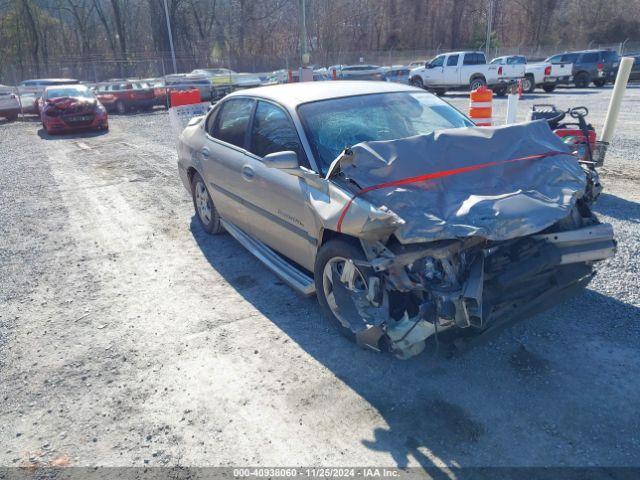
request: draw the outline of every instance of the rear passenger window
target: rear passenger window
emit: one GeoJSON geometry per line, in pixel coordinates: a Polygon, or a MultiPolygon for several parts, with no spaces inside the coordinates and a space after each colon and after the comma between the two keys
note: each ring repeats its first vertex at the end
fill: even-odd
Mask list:
{"type": "Polygon", "coordinates": [[[482,54],[474,53],[468,53],[464,55],[463,65],[474,65],[483,64],[485,63],[485,59],[483,55],[482,54]]]}
{"type": "Polygon", "coordinates": [[[584,63],[597,63],[599,60],[599,54],[595,52],[591,53],[587,53],[582,56],[581,62],[584,63]]]}
{"type": "Polygon", "coordinates": [[[251,151],[258,156],[263,157],[271,153],[291,150],[296,152],[302,161],[303,151],[296,130],[289,116],[284,110],[277,106],[267,102],[259,101],[256,111],[253,123],[251,139],[251,151]]]}
{"type": "Polygon", "coordinates": [[[247,99],[231,99],[224,102],[218,115],[216,125],[213,131],[213,137],[228,143],[244,148],[245,144],[245,137],[254,101],[247,99]]]}
{"type": "Polygon", "coordinates": [[[457,66],[459,57],[459,55],[452,55],[448,57],[447,62],[447,66],[457,66]]]}

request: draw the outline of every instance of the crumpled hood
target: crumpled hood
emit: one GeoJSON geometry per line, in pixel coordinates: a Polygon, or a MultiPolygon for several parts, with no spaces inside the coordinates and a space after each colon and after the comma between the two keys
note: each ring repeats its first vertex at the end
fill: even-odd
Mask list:
{"type": "MultiPolygon", "coordinates": [[[[362,190],[356,195],[378,206],[385,206],[405,221],[393,232],[402,243],[409,243],[478,236],[491,240],[505,240],[539,232],[567,216],[587,186],[585,173],[567,147],[550,129],[544,120],[514,125],[489,128],[474,127],[445,130],[426,135],[397,140],[360,143],[352,148],[353,155],[343,156],[340,165],[343,174],[356,182],[362,190]],[[402,182],[415,177],[414,181],[402,182]]],[[[349,221],[348,213],[344,215],[344,223],[349,221]]]]}
{"type": "Polygon", "coordinates": [[[83,108],[90,109],[96,106],[96,100],[76,97],[55,97],[57,98],[48,99],[46,103],[47,106],[53,107],[59,110],[78,109],[83,108]]]}

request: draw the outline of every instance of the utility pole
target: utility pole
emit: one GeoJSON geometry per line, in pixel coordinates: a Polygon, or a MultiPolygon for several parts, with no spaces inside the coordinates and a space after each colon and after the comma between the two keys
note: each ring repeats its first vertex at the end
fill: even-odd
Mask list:
{"type": "Polygon", "coordinates": [[[301,66],[305,66],[309,61],[307,51],[307,43],[306,20],[306,0],[300,0],[300,44],[301,62],[301,66]]]}
{"type": "Polygon", "coordinates": [[[487,27],[485,47],[485,52],[488,60],[489,57],[491,41],[492,26],[493,20],[493,14],[494,0],[488,0],[487,11],[487,27]]]}
{"type": "Polygon", "coordinates": [[[172,34],[171,27],[168,10],[167,4],[167,0],[163,0],[166,19],[167,28],[170,45],[171,52],[173,65],[173,69],[174,73],[178,73],[177,71],[177,67],[174,47],[172,34]]]}

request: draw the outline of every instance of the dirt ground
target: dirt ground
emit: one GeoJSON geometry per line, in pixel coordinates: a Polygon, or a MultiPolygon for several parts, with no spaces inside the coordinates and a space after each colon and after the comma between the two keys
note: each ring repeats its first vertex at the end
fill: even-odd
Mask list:
{"type": "MultiPolygon", "coordinates": [[[[315,300],[299,297],[228,235],[208,236],[196,225],[189,196],[177,177],[175,139],[165,111],[112,117],[110,133],[46,136],[35,118],[0,126],[0,466],[57,463],[87,466],[204,465],[433,466],[445,469],[449,466],[638,466],[640,457],[640,166],[640,88],[628,89],[616,138],[602,175],[606,190],[594,210],[615,228],[620,247],[616,257],[602,264],[595,280],[583,294],[510,330],[459,358],[445,359],[429,351],[407,362],[360,349],[343,339],[322,320],[315,300]]],[[[557,103],[561,108],[586,104],[597,129],[602,125],[611,89],[591,89],[525,96],[520,117],[532,103],[557,103]]],[[[467,96],[455,93],[444,98],[466,110],[467,96]]],[[[496,117],[504,118],[505,101],[496,99],[496,117]]]]}

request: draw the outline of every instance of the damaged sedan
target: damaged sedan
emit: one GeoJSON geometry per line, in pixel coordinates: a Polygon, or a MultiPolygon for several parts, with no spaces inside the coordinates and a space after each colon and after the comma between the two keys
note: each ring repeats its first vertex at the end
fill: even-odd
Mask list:
{"type": "Polygon", "coordinates": [[[543,120],[503,127],[478,128],[460,112],[428,92],[395,83],[336,81],[269,86],[234,93],[224,98],[206,116],[194,118],[180,136],[178,162],[181,179],[192,196],[197,219],[208,233],[227,231],[291,286],[306,295],[316,294],[323,314],[345,335],[364,347],[390,351],[402,359],[419,354],[430,337],[458,348],[552,306],[586,286],[595,273],[594,264],[615,254],[612,226],[600,222],[589,208],[602,190],[593,164],[580,160],[543,120]]]}

